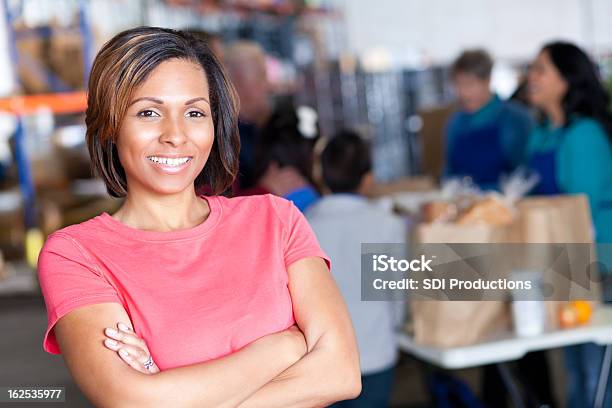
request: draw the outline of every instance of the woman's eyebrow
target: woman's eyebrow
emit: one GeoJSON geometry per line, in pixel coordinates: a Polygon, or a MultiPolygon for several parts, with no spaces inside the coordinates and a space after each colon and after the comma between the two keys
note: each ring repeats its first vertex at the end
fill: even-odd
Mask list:
{"type": "MultiPolygon", "coordinates": [[[[153,97],[141,97],[134,100],[130,103],[130,106],[138,102],[145,100],[151,101],[157,104],[162,105],[165,103],[161,100],[153,97]]],[[[209,104],[210,104],[208,100],[206,98],[202,97],[197,97],[189,100],[185,102],[185,105],[190,105],[196,102],[200,101],[204,101],[209,104]]]]}
{"type": "Polygon", "coordinates": [[[209,101],[206,98],[202,97],[198,97],[189,100],[185,102],[185,105],[189,105],[202,100],[203,101],[210,105],[209,101]]]}
{"type": "Polygon", "coordinates": [[[130,104],[130,106],[140,101],[146,100],[151,101],[157,104],[163,105],[163,101],[159,99],[151,97],[139,97],[141,98],[134,99],[130,104]]]}

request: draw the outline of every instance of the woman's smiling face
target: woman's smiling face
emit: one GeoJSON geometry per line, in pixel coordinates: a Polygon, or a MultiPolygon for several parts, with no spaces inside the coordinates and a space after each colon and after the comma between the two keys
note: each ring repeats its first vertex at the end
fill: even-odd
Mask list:
{"type": "Polygon", "coordinates": [[[116,143],[120,160],[125,172],[129,191],[139,190],[157,194],[175,194],[194,187],[194,181],[204,167],[209,156],[214,140],[214,127],[210,102],[208,81],[204,72],[200,65],[184,59],[172,59],[163,62],[156,67],[132,96],[128,109],[121,125],[116,143]]]}
{"type": "Polygon", "coordinates": [[[533,63],[529,71],[528,82],[528,94],[531,104],[538,108],[543,109],[552,105],[561,105],[564,98],[568,90],[568,84],[561,74],[551,58],[549,52],[545,50],[539,54],[533,63]]]}

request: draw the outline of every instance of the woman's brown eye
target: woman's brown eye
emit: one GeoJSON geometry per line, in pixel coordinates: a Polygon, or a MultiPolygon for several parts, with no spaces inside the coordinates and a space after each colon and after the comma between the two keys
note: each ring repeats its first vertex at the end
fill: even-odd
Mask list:
{"type": "Polygon", "coordinates": [[[138,113],[138,116],[145,117],[150,117],[157,116],[157,115],[154,111],[150,110],[145,110],[138,113]]]}
{"type": "Polygon", "coordinates": [[[190,111],[192,112],[188,112],[188,116],[191,117],[202,117],[206,116],[201,112],[197,111],[190,111]]]}

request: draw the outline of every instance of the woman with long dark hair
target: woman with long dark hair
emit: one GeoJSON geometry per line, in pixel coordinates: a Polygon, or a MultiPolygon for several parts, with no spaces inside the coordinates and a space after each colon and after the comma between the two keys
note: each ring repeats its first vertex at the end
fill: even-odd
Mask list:
{"type": "Polygon", "coordinates": [[[313,175],[313,163],[315,146],[320,137],[317,113],[312,108],[305,106],[294,107],[293,103],[282,103],[273,113],[261,131],[255,156],[256,162],[254,169],[255,178],[257,182],[254,188],[239,191],[239,195],[250,195],[270,193],[283,197],[293,202],[297,208],[303,212],[310,206],[319,199],[320,195],[315,186],[313,175]]]}
{"type": "Polygon", "coordinates": [[[612,131],[612,117],[608,111],[609,97],[597,73],[596,67],[582,50],[570,43],[556,42],[545,45],[535,60],[529,74],[529,97],[531,104],[541,112],[542,116],[540,124],[531,135],[528,152],[530,166],[539,173],[541,178],[535,193],[544,194],[569,193],[584,193],[588,195],[593,212],[598,241],[609,242],[612,235],[612,229],[603,228],[603,220],[612,221],[612,208],[601,207],[612,197],[612,190],[608,188],[612,179],[612,150],[610,142],[612,131]]]}
{"type": "MultiPolygon", "coordinates": [[[[599,77],[597,68],[584,51],[571,43],[554,42],[544,46],[531,67],[528,79],[529,96],[530,104],[541,112],[541,122],[531,135],[528,150],[528,164],[541,178],[534,192],[543,195],[584,193],[588,196],[597,243],[612,243],[612,117],[609,111],[609,96],[599,77]]],[[[575,407],[591,406],[595,393],[597,378],[603,355],[603,348],[591,344],[567,348],[566,356],[569,376],[569,393],[568,406],[575,407]]],[[[607,263],[608,254],[604,251],[598,251],[599,260],[607,263]]],[[[608,393],[606,406],[612,406],[612,396],[608,393]]]]}

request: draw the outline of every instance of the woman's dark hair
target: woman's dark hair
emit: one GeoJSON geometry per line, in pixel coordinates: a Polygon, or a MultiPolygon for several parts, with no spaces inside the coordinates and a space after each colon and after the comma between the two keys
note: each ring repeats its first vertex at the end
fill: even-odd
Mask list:
{"type": "Polygon", "coordinates": [[[562,104],[566,120],[566,126],[577,115],[594,119],[600,123],[612,138],[612,116],[609,110],[610,97],[601,80],[596,66],[584,51],[575,45],[567,42],[553,42],[544,46],[541,52],[547,52],[552,62],[568,85],[568,89],[563,99],[562,104]]]}
{"type": "Polygon", "coordinates": [[[208,81],[215,136],[210,155],[204,168],[195,181],[196,191],[205,186],[213,194],[222,193],[230,187],[237,173],[240,144],[237,124],[238,102],[234,88],[223,68],[206,43],[184,32],[156,27],[140,27],[121,32],[105,44],[98,53],[93,63],[88,86],[88,104],[86,112],[86,137],[94,173],[103,179],[110,195],[114,197],[124,197],[128,191],[126,176],[120,161],[115,143],[133,93],[160,63],[173,59],[183,59],[200,65],[208,81]]]}
{"type": "Polygon", "coordinates": [[[188,34],[209,44],[213,41],[220,39],[219,35],[213,32],[204,30],[199,28],[188,28],[181,31],[188,34]]]}
{"type": "Polygon", "coordinates": [[[306,135],[300,131],[300,118],[294,104],[286,103],[280,105],[273,113],[261,131],[256,151],[256,157],[255,180],[261,178],[272,162],[276,162],[280,167],[293,166],[311,185],[315,184],[313,180],[313,165],[314,147],[320,135],[317,122],[314,134],[306,135]]]}
{"type": "Polygon", "coordinates": [[[354,192],[358,190],[364,176],[372,170],[370,145],[355,132],[350,130],[343,130],[334,136],[326,146],[321,154],[321,163],[323,180],[326,186],[334,193],[345,192],[354,192]]]}

